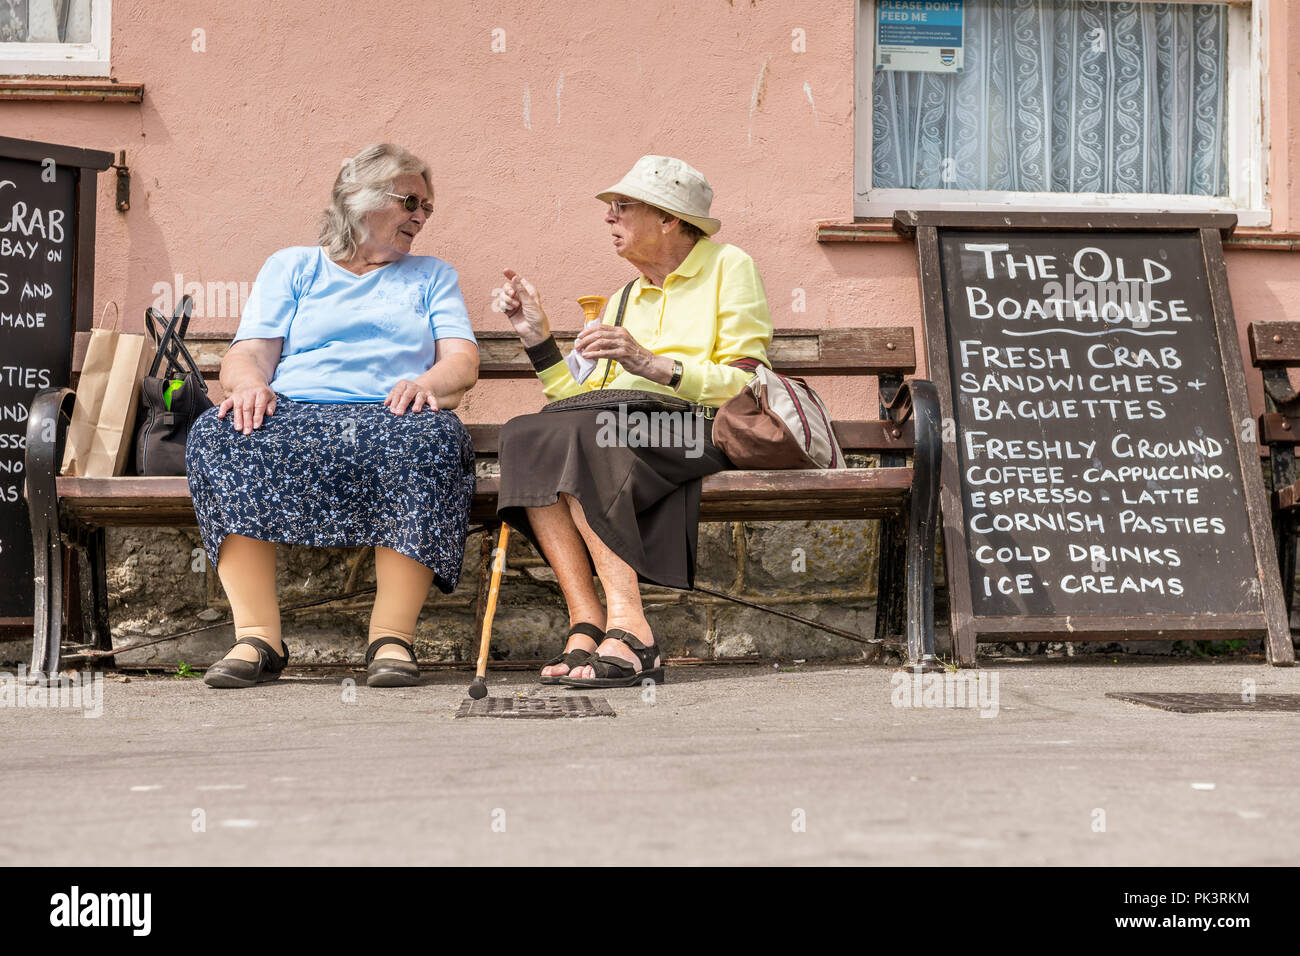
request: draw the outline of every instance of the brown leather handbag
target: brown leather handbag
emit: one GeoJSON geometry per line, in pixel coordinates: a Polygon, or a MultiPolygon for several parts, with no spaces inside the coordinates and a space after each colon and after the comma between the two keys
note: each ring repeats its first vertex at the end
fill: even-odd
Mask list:
{"type": "Polygon", "coordinates": [[[715,416],[712,435],[714,442],[739,469],[831,469],[845,467],[843,453],[835,437],[826,407],[815,391],[802,379],[781,375],[754,359],[741,359],[729,364],[755,373],[744,389],[721,407],[715,416]]]}

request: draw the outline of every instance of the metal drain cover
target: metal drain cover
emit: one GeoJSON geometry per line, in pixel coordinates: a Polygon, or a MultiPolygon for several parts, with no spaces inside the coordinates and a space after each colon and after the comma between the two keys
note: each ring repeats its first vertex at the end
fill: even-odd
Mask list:
{"type": "Polygon", "coordinates": [[[598,717],[612,717],[616,715],[606,699],[578,695],[568,695],[561,697],[489,697],[478,700],[464,699],[455,718],[472,717],[534,718],[539,719],[598,717]]]}
{"type": "Polygon", "coordinates": [[[1178,713],[1237,712],[1249,711],[1258,712],[1281,712],[1300,713],[1300,694],[1260,694],[1252,701],[1243,701],[1241,693],[1156,693],[1113,692],[1105,694],[1107,697],[1178,713]]]}

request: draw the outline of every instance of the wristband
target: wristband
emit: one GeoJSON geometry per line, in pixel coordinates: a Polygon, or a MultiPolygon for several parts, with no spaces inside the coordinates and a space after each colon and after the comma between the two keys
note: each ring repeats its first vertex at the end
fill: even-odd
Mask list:
{"type": "Polygon", "coordinates": [[[564,361],[563,356],[552,334],[543,342],[533,346],[525,346],[526,355],[537,373],[564,361]]]}

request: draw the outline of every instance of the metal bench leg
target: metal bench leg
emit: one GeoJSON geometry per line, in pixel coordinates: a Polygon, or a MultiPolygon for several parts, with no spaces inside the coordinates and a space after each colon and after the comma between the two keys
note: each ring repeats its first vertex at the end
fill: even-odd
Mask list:
{"type": "MultiPolygon", "coordinates": [[[[1277,555],[1283,593],[1288,616],[1292,610],[1295,587],[1296,561],[1296,517],[1290,513],[1271,509],[1277,555]]],[[[1270,449],[1270,472],[1274,492],[1295,482],[1295,455],[1292,447],[1272,445],[1270,449]]]]}
{"type": "MultiPolygon", "coordinates": [[[[92,627],[91,644],[94,650],[111,651],[113,646],[109,619],[108,594],[106,575],[107,566],[106,529],[97,527],[90,533],[87,551],[89,560],[90,588],[92,600],[91,623],[92,627]]],[[[101,663],[110,667],[115,666],[112,657],[101,658],[101,663]]]]}
{"type": "MultiPolygon", "coordinates": [[[[877,534],[877,558],[878,562],[876,616],[874,634],[877,640],[886,641],[900,637],[906,632],[906,614],[907,526],[901,518],[892,516],[880,519],[877,534]]],[[[904,462],[888,462],[882,456],[882,467],[900,466],[904,462]]]]}
{"type": "Polygon", "coordinates": [[[62,438],[70,417],[74,394],[71,389],[46,389],[37,394],[31,405],[27,426],[25,466],[26,486],[34,552],[35,589],[34,600],[34,640],[29,682],[39,682],[58,672],[63,624],[64,593],[64,550],[61,539],[56,486],[56,477],[61,464],[62,438]]]}
{"type": "Polygon", "coordinates": [[[915,380],[909,383],[913,412],[915,438],[913,468],[914,473],[910,504],[907,545],[907,581],[906,585],[908,664],[909,669],[925,671],[943,669],[935,654],[934,619],[934,568],[936,531],[939,509],[940,469],[942,457],[941,421],[937,391],[932,382],[915,380]]]}

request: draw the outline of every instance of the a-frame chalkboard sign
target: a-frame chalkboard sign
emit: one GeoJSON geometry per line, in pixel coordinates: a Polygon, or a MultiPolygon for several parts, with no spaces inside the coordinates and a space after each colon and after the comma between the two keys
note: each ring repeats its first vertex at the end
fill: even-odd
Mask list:
{"type": "Polygon", "coordinates": [[[1236,225],[1232,215],[1059,214],[907,211],[895,214],[894,228],[917,244],[929,375],[937,386],[945,425],[941,493],[952,631],[959,662],[974,664],[977,643],[1020,640],[1089,641],[1262,638],[1271,664],[1294,661],[1255,433],[1220,242],[1236,225]]]}
{"type": "Polygon", "coordinates": [[[27,503],[22,494],[27,411],[37,390],[70,384],[75,333],[90,331],[93,320],[94,257],[97,172],[112,165],[113,155],[108,152],[0,137],[0,510],[0,631],[31,628],[33,609],[33,551],[27,503]]]}

